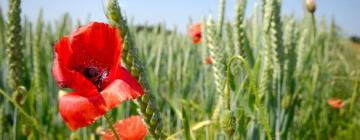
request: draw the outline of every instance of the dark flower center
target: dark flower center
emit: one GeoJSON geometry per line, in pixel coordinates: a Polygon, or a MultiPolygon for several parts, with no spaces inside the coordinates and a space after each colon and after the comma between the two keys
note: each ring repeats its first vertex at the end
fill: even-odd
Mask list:
{"type": "Polygon", "coordinates": [[[90,79],[96,77],[99,73],[99,72],[98,68],[94,67],[87,67],[83,72],[84,76],[90,79]]]}
{"type": "Polygon", "coordinates": [[[199,33],[194,36],[200,38],[203,36],[201,35],[203,34],[199,33]]]}
{"type": "Polygon", "coordinates": [[[103,82],[106,78],[108,75],[108,70],[106,69],[100,70],[96,67],[92,66],[85,68],[83,72],[83,75],[89,80],[97,87],[98,91],[100,91],[103,89],[102,85],[103,87],[103,82]]]}

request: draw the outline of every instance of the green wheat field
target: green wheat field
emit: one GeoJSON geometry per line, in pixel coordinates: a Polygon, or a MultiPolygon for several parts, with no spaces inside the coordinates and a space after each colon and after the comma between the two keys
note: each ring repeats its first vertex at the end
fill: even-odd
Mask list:
{"type": "MultiPolygon", "coordinates": [[[[281,15],[281,2],[277,0],[263,0],[255,4],[253,12],[245,14],[247,0],[239,0],[234,7],[224,7],[225,0],[219,0],[218,15],[204,15],[201,21],[189,21],[186,30],[198,22],[201,26],[201,43],[194,44],[189,33],[183,33],[176,30],[167,28],[162,24],[155,26],[134,26],[122,12],[121,7],[116,0],[107,0],[104,10],[109,24],[121,31],[120,36],[123,40],[122,65],[139,81],[146,93],[137,99],[124,102],[106,113],[113,122],[135,115],[140,115],[147,127],[147,136],[143,139],[192,140],[223,140],[227,139],[242,140],[353,140],[360,139],[360,104],[359,100],[360,84],[360,48],[359,39],[350,39],[340,33],[341,28],[333,21],[329,23],[314,15],[316,4],[311,0],[307,0],[307,14],[300,18],[290,15],[281,15]],[[224,8],[235,9],[233,20],[224,18],[224,8]]],[[[30,22],[26,13],[21,13],[20,0],[9,0],[9,5],[1,5],[0,16],[0,140],[101,140],[105,130],[109,128],[106,118],[102,117],[90,125],[74,131],[70,131],[59,112],[59,98],[71,89],[61,89],[57,84],[52,73],[54,57],[54,45],[62,36],[70,34],[79,27],[90,23],[71,18],[71,13],[65,14],[56,21],[44,22],[42,11],[39,11],[37,22],[30,22]],[[8,7],[9,11],[3,11],[4,7],[8,7]]]]}

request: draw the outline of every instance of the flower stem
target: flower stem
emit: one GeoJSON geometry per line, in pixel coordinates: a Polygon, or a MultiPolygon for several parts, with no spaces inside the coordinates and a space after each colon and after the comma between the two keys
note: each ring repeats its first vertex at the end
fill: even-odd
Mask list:
{"type": "Polygon", "coordinates": [[[115,130],[115,128],[114,128],[110,118],[109,114],[105,114],[104,116],[105,116],[106,121],[113,133],[116,140],[120,140],[120,139],[118,135],[115,130]]]}
{"type": "Polygon", "coordinates": [[[313,41],[315,42],[313,42],[315,45],[317,31],[316,20],[316,18],[314,14],[311,14],[311,23],[312,21],[311,25],[312,23],[313,35],[313,41]]]}

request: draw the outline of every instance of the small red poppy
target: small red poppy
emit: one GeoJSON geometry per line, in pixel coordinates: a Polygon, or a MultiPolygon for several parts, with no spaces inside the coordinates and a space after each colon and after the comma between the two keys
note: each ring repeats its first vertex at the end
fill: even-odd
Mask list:
{"type": "MultiPolygon", "coordinates": [[[[133,116],[123,120],[121,120],[115,123],[114,126],[116,132],[120,138],[122,140],[143,140],[145,137],[147,133],[147,131],[146,127],[143,122],[141,117],[139,116],[133,116]]],[[[102,140],[115,140],[115,138],[112,131],[109,129],[110,130],[106,130],[105,134],[102,136],[102,140]]]]}
{"type": "Polygon", "coordinates": [[[209,55],[206,60],[205,63],[210,65],[214,62],[212,62],[212,57],[209,55]]]}
{"type": "Polygon", "coordinates": [[[201,31],[201,24],[199,23],[192,25],[189,30],[189,35],[192,39],[192,43],[194,44],[197,44],[201,42],[201,36],[202,38],[201,31]]]}
{"type": "Polygon", "coordinates": [[[335,97],[332,98],[327,101],[328,104],[334,108],[339,109],[343,107],[344,105],[344,104],[343,100],[339,99],[338,99],[335,97]]]}
{"type": "Polygon", "coordinates": [[[130,73],[126,69],[121,66],[121,55],[122,41],[116,28],[112,28],[108,24],[95,22],[92,22],[87,25],[81,27],[68,36],[64,36],[55,45],[55,56],[52,69],[53,74],[59,86],[73,89],[73,91],[59,98],[59,112],[69,128],[73,131],[91,124],[99,118],[105,113],[125,100],[134,99],[144,94],[143,89],[136,79],[132,77],[130,73]]]}

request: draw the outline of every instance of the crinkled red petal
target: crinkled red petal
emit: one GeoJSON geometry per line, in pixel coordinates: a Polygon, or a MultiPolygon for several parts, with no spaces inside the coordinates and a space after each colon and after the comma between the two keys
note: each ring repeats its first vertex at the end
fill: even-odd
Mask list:
{"type": "Polygon", "coordinates": [[[68,63],[70,58],[69,55],[71,52],[69,44],[69,41],[67,37],[63,37],[55,46],[55,56],[52,68],[52,71],[55,79],[60,87],[66,87],[71,88],[76,91],[86,91],[96,89],[96,87],[82,75],[82,73],[69,69],[66,65],[66,63],[68,63]]]}
{"type": "Polygon", "coordinates": [[[70,39],[72,53],[70,57],[71,59],[71,63],[69,63],[70,67],[75,69],[80,67],[89,66],[94,66],[100,68],[111,68],[116,60],[117,63],[121,56],[121,49],[122,43],[118,30],[105,23],[92,22],[81,27],[71,34],[70,39]]]}
{"type": "Polygon", "coordinates": [[[193,37],[192,43],[195,44],[197,44],[201,42],[201,37],[193,37]]]}
{"type": "Polygon", "coordinates": [[[200,33],[201,35],[201,24],[199,23],[192,25],[189,30],[189,35],[190,37],[194,37],[199,36],[200,33]]]}
{"type": "Polygon", "coordinates": [[[328,104],[334,108],[339,109],[343,107],[344,105],[343,101],[341,99],[333,98],[331,100],[330,98],[327,102],[328,104]]]}
{"type": "Polygon", "coordinates": [[[76,92],[72,92],[60,97],[59,104],[59,111],[63,119],[69,128],[73,131],[77,130],[79,128],[87,126],[93,123],[94,122],[105,113],[108,109],[105,99],[95,90],[90,93],[87,93],[88,96],[83,96],[80,94],[76,92]]]}
{"type": "MultiPolygon", "coordinates": [[[[145,137],[147,133],[147,131],[146,127],[143,122],[141,117],[139,116],[133,116],[123,120],[121,120],[115,123],[114,126],[115,130],[120,138],[122,140],[143,140],[145,137]]],[[[113,133],[111,130],[107,130],[103,136],[102,135],[102,140],[115,140],[115,138],[113,133]]]]}

